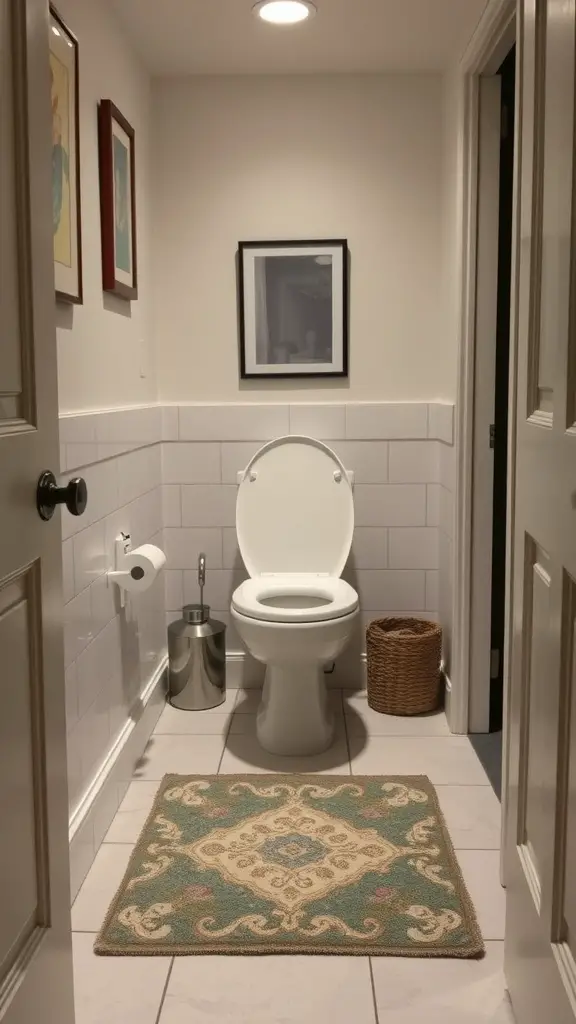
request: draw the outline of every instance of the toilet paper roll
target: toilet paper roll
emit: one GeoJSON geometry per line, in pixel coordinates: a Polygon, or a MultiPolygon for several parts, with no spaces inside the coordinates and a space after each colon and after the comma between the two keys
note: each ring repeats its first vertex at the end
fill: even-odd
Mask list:
{"type": "Polygon", "coordinates": [[[122,588],[131,593],[136,593],[147,590],[153,583],[166,561],[166,556],[161,549],[151,544],[145,544],[132,550],[126,554],[122,567],[127,574],[117,581],[122,588]]]}

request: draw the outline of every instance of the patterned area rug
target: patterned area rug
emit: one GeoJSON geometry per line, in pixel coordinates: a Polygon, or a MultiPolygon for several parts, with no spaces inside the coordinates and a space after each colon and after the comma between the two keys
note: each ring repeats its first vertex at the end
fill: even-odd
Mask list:
{"type": "Polygon", "coordinates": [[[361,777],[277,775],[167,776],[162,782],[151,813],[95,945],[96,953],[116,955],[256,954],[287,953],[473,957],[484,951],[481,935],[439,807],[435,791],[427,777],[361,777]]]}

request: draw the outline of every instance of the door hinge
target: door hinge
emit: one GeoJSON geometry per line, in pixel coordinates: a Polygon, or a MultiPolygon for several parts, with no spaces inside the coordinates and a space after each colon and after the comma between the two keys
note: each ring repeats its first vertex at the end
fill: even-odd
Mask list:
{"type": "Polygon", "coordinates": [[[491,680],[498,679],[500,674],[500,659],[501,653],[499,649],[492,649],[490,659],[490,676],[491,680]]]}
{"type": "Polygon", "coordinates": [[[495,428],[495,424],[491,424],[489,428],[489,441],[490,449],[495,449],[495,439],[496,433],[495,428]]]}

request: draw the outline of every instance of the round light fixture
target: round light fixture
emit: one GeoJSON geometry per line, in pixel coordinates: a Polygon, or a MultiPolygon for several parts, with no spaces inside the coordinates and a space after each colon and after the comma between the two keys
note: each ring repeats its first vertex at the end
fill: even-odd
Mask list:
{"type": "Polygon", "coordinates": [[[260,0],[253,6],[253,11],[258,17],[267,22],[279,25],[291,25],[302,22],[316,14],[316,6],[308,0],[260,0]]]}

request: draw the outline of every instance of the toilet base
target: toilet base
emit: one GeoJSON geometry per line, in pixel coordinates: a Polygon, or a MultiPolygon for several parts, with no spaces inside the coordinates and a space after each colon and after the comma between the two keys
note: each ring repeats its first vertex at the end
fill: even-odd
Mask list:
{"type": "Polygon", "coordinates": [[[257,713],[257,737],[262,747],[269,752],[277,755],[298,756],[318,754],[330,747],[334,734],[334,717],[328,701],[328,695],[322,665],[297,663],[276,665],[268,663],[266,670],[262,700],[257,713]]]}

